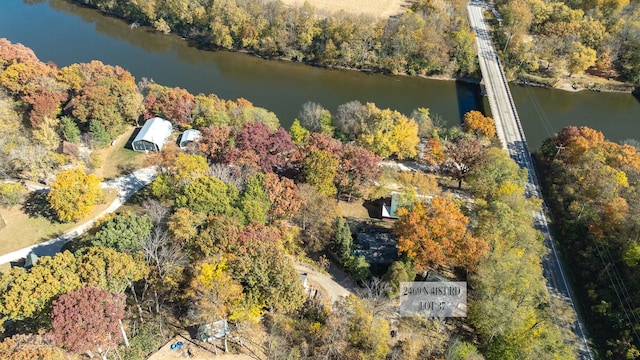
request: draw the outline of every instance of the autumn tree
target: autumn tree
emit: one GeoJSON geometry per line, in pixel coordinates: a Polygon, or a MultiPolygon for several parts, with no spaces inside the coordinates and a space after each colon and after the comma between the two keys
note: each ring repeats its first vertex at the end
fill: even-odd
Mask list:
{"type": "Polygon", "coordinates": [[[94,246],[89,248],[87,252],[77,258],[77,270],[83,284],[116,293],[121,293],[134,282],[143,278],[147,272],[147,268],[140,256],[134,256],[108,248],[94,246]]]}
{"type": "Polygon", "coordinates": [[[304,302],[304,291],[298,275],[290,259],[286,255],[280,241],[280,235],[277,230],[257,223],[253,223],[242,230],[237,239],[238,245],[238,251],[244,256],[237,256],[228,263],[233,272],[233,277],[244,287],[247,304],[262,306],[279,311],[290,312],[300,308],[304,302]]]}
{"type": "Polygon", "coordinates": [[[444,144],[444,151],[445,159],[441,165],[442,171],[458,181],[458,188],[461,188],[463,180],[464,180],[472,169],[481,164],[482,155],[483,148],[479,140],[475,139],[468,139],[462,138],[455,141],[450,141],[444,144]]]}
{"type": "Polygon", "coordinates": [[[284,177],[280,177],[272,172],[265,175],[265,176],[262,184],[267,193],[268,198],[271,205],[268,213],[270,221],[278,219],[289,218],[296,214],[302,203],[301,195],[297,186],[293,180],[284,177]]]}
{"type": "Polygon", "coordinates": [[[473,270],[480,258],[487,251],[487,244],[483,240],[473,237],[467,229],[468,219],[452,201],[440,196],[436,196],[428,203],[416,202],[411,209],[405,208],[399,209],[397,213],[400,218],[394,227],[394,231],[398,236],[398,251],[407,255],[414,263],[418,272],[424,273],[428,268],[441,265],[454,265],[473,270]]]}
{"type": "Polygon", "coordinates": [[[478,111],[473,110],[468,112],[464,115],[464,120],[463,129],[468,132],[470,132],[482,137],[488,138],[492,138],[496,135],[495,123],[493,119],[489,117],[485,117],[483,114],[478,111]]]}
{"type": "Polygon", "coordinates": [[[40,359],[61,360],[65,360],[65,355],[62,349],[53,345],[52,340],[47,335],[31,334],[19,334],[4,339],[0,344],[0,358],[7,360],[40,359]]]}
{"type": "Polygon", "coordinates": [[[348,194],[350,200],[353,195],[358,196],[362,196],[367,186],[375,182],[380,174],[379,165],[381,158],[369,151],[363,148],[349,144],[346,144],[343,148],[343,153],[340,160],[334,182],[338,191],[338,195],[343,194],[348,194]]]}
{"type": "Polygon", "coordinates": [[[52,209],[56,212],[59,219],[65,222],[77,221],[88,215],[96,204],[104,201],[104,195],[100,183],[101,179],[92,173],[88,175],[81,169],[70,169],[58,173],[53,183],[47,196],[48,201],[52,209]]]}
{"type": "MultiPolygon", "coordinates": [[[[243,298],[243,286],[233,278],[226,259],[223,257],[216,259],[210,258],[195,266],[195,272],[190,283],[189,289],[186,292],[186,296],[196,307],[200,318],[209,324],[219,320],[227,320],[241,310],[240,304],[243,298]]],[[[225,353],[227,350],[225,340],[225,353]]]]}
{"type": "Polygon", "coordinates": [[[25,325],[29,330],[35,331],[42,326],[46,326],[49,322],[48,314],[53,300],[61,294],[80,288],[83,285],[78,273],[75,257],[70,252],[66,251],[57,254],[53,257],[42,256],[35,265],[28,271],[19,267],[14,267],[8,272],[1,275],[0,280],[3,290],[0,294],[0,312],[5,320],[9,318],[19,321],[27,321],[25,325]]]}
{"type": "Polygon", "coordinates": [[[123,294],[113,294],[105,290],[101,290],[93,287],[86,287],[60,296],[53,304],[51,313],[52,323],[52,333],[56,342],[75,352],[90,354],[96,353],[106,360],[111,349],[116,346],[120,335],[119,322],[124,316],[125,299],[123,294]]]}
{"type": "Polygon", "coordinates": [[[327,151],[321,150],[311,151],[304,161],[305,182],[316,188],[319,193],[326,196],[331,196],[336,194],[337,190],[334,184],[334,179],[338,169],[338,160],[332,156],[327,151]]]}
{"type": "Polygon", "coordinates": [[[194,96],[184,89],[178,88],[171,88],[155,84],[150,84],[146,90],[146,96],[144,100],[145,118],[150,118],[156,116],[166,118],[176,125],[181,126],[185,126],[192,123],[192,113],[196,105],[194,96]]]}

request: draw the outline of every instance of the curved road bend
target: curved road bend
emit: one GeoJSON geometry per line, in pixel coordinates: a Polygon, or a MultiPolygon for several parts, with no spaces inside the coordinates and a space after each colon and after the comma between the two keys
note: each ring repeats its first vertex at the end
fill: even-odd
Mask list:
{"type": "MultiPolygon", "coordinates": [[[[528,170],[528,182],[526,186],[526,195],[542,198],[536,172],[527,146],[525,137],[516,108],[511,95],[500,61],[492,44],[490,35],[487,29],[483,14],[488,5],[477,1],[473,1],[467,5],[471,26],[476,35],[476,45],[482,74],[491,111],[496,124],[497,134],[502,143],[503,147],[520,166],[528,170]]],[[[580,340],[577,350],[581,359],[593,359],[581,322],[577,314],[573,298],[555,248],[554,242],[551,236],[545,215],[547,209],[544,205],[542,211],[537,211],[534,215],[536,229],[540,230],[544,238],[544,243],[548,250],[542,261],[544,275],[547,280],[547,287],[552,296],[560,297],[570,303],[576,320],[572,328],[580,340]]]]}

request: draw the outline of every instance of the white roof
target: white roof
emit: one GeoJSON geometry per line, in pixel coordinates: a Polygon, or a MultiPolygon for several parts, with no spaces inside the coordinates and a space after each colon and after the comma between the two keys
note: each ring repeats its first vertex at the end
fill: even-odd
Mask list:
{"type": "Polygon", "coordinates": [[[154,117],[146,121],[140,131],[135,138],[133,142],[142,140],[150,142],[155,144],[161,149],[169,137],[172,130],[172,126],[170,122],[164,119],[158,117],[154,117]]]}
{"type": "Polygon", "coordinates": [[[187,129],[189,130],[184,131],[181,138],[180,143],[180,147],[184,147],[189,142],[193,141],[197,141],[200,139],[201,133],[199,130],[191,129],[187,129]]]}

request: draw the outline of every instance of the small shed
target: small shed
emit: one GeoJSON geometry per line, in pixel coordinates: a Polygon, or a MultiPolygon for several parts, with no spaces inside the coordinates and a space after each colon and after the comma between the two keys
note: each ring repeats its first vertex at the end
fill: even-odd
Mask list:
{"type": "Polygon", "coordinates": [[[230,332],[227,320],[220,320],[215,322],[208,324],[203,325],[198,328],[198,336],[199,340],[207,342],[211,342],[215,339],[223,339],[230,332]]]}
{"type": "Polygon", "coordinates": [[[157,117],[147,120],[133,141],[132,146],[133,150],[138,151],[160,151],[170,136],[172,130],[172,126],[170,122],[161,118],[157,117]]]}
{"type": "Polygon", "coordinates": [[[185,131],[184,131],[181,137],[179,145],[181,149],[184,149],[190,143],[194,142],[198,142],[201,136],[201,132],[198,130],[193,129],[189,129],[185,131]]]}

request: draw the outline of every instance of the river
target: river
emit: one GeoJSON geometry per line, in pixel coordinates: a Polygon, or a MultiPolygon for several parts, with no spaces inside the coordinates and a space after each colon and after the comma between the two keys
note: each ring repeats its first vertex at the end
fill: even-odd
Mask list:
{"type": "MultiPolygon", "coordinates": [[[[102,15],[97,11],[72,4],[64,0],[4,0],[0,6],[0,36],[32,48],[41,61],[52,61],[60,67],[79,62],[86,62],[96,59],[112,65],[119,65],[128,70],[138,79],[146,76],[163,85],[183,87],[193,93],[214,93],[225,99],[244,98],[275,113],[287,129],[306,101],[314,101],[334,112],[338,105],[354,100],[376,103],[379,108],[391,108],[408,115],[417,107],[427,107],[450,125],[459,124],[463,114],[471,109],[488,110],[486,99],[481,98],[478,85],[459,82],[365,73],[343,70],[328,70],[291,62],[265,60],[241,53],[202,51],[188,45],[187,41],[175,36],[166,36],[154,33],[145,28],[132,28],[124,21],[102,15]]],[[[630,94],[580,92],[576,93],[557,90],[512,86],[512,91],[530,147],[533,151],[547,138],[567,125],[586,125],[602,131],[609,140],[619,141],[631,138],[640,140],[640,101],[630,94]]]]}

